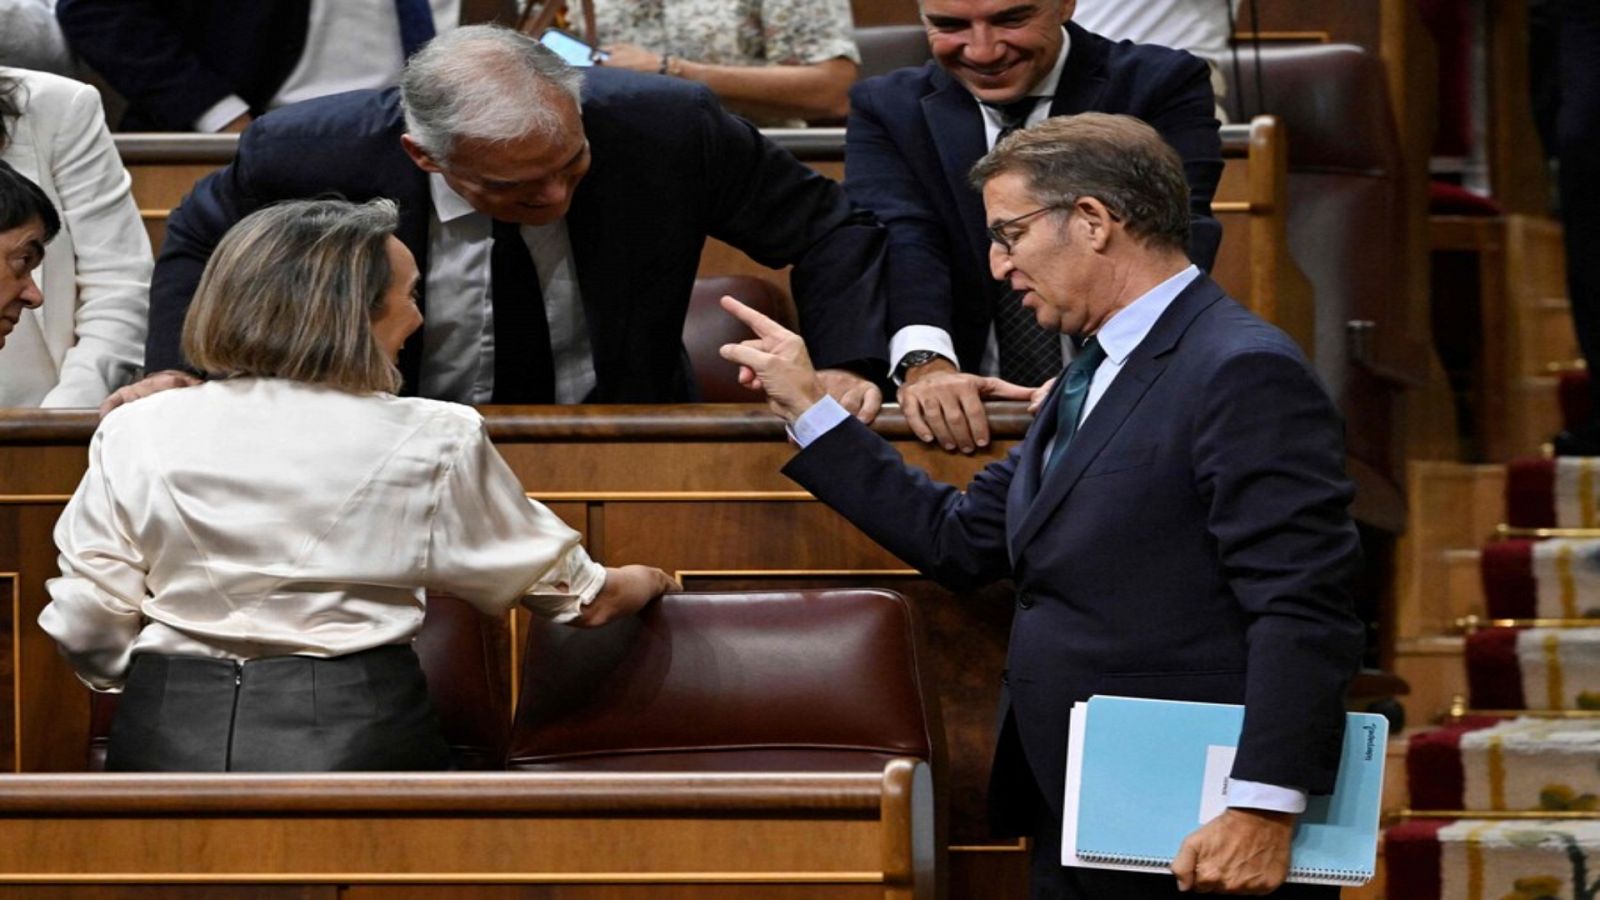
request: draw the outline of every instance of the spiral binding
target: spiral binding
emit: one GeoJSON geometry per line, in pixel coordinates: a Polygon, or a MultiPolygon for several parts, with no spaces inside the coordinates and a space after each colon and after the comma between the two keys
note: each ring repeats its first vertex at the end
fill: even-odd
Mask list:
{"type": "MultiPolygon", "coordinates": [[[[1172,858],[1127,855],[1078,850],[1077,854],[1080,859],[1105,864],[1146,868],[1162,871],[1169,870],[1172,858]]],[[[1290,879],[1315,879],[1321,881],[1335,881],[1343,884],[1362,885],[1373,878],[1373,872],[1347,869],[1304,868],[1291,866],[1289,873],[1290,879]]]]}

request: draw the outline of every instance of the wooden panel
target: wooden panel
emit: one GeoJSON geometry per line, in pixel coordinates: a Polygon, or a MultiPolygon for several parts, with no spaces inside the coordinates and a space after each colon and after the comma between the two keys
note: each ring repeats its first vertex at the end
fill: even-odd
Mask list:
{"type": "Polygon", "coordinates": [[[805,888],[770,894],[775,897],[881,897],[887,900],[932,900],[933,886],[922,860],[930,859],[932,802],[922,762],[893,759],[880,773],[750,774],[727,773],[247,775],[15,776],[0,782],[0,884],[108,886],[110,897],[121,885],[222,885],[208,896],[224,896],[236,884],[241,897],[324,897],[325,884],[366,885],[368,898],[389,897],[389,885],[459,885],[541,885],[540,892],[500,895],[553,897],[664,896],[655,889],[689,891],[706,884],[729,896],[756,896],[768,886],[805,888]]]}
{"type": "MultiPolygon", "coordinates": [[[[0,653],[0,772],[16,771],[16,715],[18,699],[15,671],[15,640],[19,632],[19,607],[17,595],[17,578],[15,572],[0,571],[0,647],[11,648],[0,653]]],[[[13,531],[9,526],[11,517],[0,509],[0,547],[4,547],[13,531]]]]}
{"type": "Polygon", "coordinates": [[[7,900],[339,900],[342,891],[338,885],[201,885],[52,885],[46,886],[8,885],[2,891],[7,900]]]}

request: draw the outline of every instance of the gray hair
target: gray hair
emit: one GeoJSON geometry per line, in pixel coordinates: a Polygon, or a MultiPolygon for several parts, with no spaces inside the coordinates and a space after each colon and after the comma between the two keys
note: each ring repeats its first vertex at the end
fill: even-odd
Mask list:
{"type": "Polygon", "coordinates": [[[430,41],[409,60],[399,82],[408,135],[438,164],[447,160],[459,139],[467,138],[492,142],[510,141],[532,134],[552,134],[561,126],[561,116],[552,106],[558,90],[580,103],[581,73],[538,42],[511,29],[491,24],[456,28],[430,41]]]}
{"type": "Polygon", "coordinates": [[[1180,156],[1153,127],[1132,116],[1095,113],[1055,117],[1007,136],[973,167],[968,178],[979,191],[990,180],[1003,174],[1019,174],[1026,180],[1031,194],[1041,204],[1066,208],[1083,196],[1100,200],[1112,214],[1123,221],[1127,232],[1151,245],[1186,250],[1190,226],[1189,191],[1180,156]]]}
{"type": "Polygon", "coordinates": [[[399,224],[397,206],[388,199],[358,204],[340,200],[295,200],[272,205],[244,217],[223,236],[205,269],[183,323],[182,350],[192,364],[213,377],[255,376],[280,378],[325,385],[357,393],[399,390],[400,374],[372,333],[372,320],[381,310],[393,276],[386,243],[399,224]]]}

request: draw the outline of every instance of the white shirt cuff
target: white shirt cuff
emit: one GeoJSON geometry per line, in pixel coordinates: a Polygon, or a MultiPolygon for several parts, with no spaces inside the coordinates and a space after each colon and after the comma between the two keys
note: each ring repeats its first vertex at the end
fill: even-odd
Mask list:
{"type": "Polygon", "coordinates": [[[249,107],[245,100],[235,95],[229,95],[210,107],[195,120],[194,127],[197,132],[208,133],[217,133],[241,115],[248,113],[249,107]]]}
{"type": "MultiPolygon", "coordinates": [[[[906,354],[918,350],[930,350],[954,362],[959,370],[961,364],[955,353],[951,337],[947,331],[938,327],[925,325],[910,325],[897,330],[891,338],[889,351],[891,378],[899,367],[900,362],[906,354]]],[[[900,383],[900,379],[895,378],[896,383],[900,383]]]]}
{"type": "Polygon", "coordinates": [[[1227,805],[1232,808],[1243,808],[1297,814],[1303,813],[1307,806],[1307,793],[1297,789],[1229,778],[1227,805]]]}
{"type": "Polygon", "coordinates": [[[836,401],[830,395],[825,397],[801,414],[788,429],[791,439],[803,449],[849,418],[850,414],[836,401]]]}

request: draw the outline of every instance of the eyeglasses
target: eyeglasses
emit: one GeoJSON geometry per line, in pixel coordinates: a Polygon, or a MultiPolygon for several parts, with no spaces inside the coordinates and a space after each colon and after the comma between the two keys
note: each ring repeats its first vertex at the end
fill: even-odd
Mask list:
{"type": "Polygon", "coordinates": [[[989,239],[1009,255],[1013,253],[1015,244],[1026,234],[1026,229],[1015,227],[1020,223],[1047,212],[1067,208],[1060,204],[1050,204],[1010,219],[993,223],[985,228],[989,239]]]}

